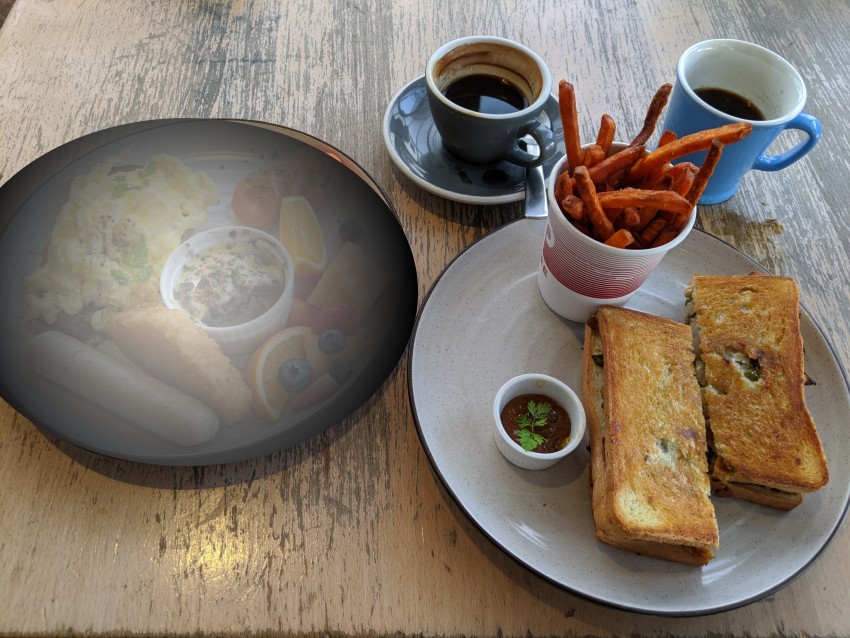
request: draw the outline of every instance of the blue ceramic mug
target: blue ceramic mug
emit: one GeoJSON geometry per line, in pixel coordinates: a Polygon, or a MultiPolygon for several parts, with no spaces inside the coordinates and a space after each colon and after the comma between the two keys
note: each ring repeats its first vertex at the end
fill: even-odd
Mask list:
{"type": "MultiPolygon", "coordinates": [[[[730,39],[719,39],[697,43],[684,52],[678,61],[676,82],[668,104],[664,129],[673,131],[679,136],[736,122],[746,121],[753,125],[752,132],[743,140],[725,147],[720,160],[700,200],[699,204],[713,204],[727,200],[737,192],[741,179],[749,170],[776,171],[787,167],[800,159],[814,148],[821,136],[821,124],[815,117],[803,111],[807,96],[806,87],[800,75],[786,60],[775,53],[756,44],[730,39]],[[779,134],[786,129],[795,129],[805,133],[805,139],[792,148],[777,155],[770,155],[765,152],[779,134]]],[[[705,152],[679,159],[701,165],[705,152]]]]}
{"type": "Polygon", "coordinates": [[[478,165],[494,163],[503,160],[526,167],[539,166],[555,153],[557,140],[551,129],[538,119],[550,97],[552,86],[551,73],[539,55],[519,43],[493,36],[469,36],[449,42],[435,51],[427,62],[425,75],[429,104],[434,123],[446,149],[463,161],[478,165]],[[523,137],[532,136],[539,150],[530,154],[523,145],[523,137]]]}

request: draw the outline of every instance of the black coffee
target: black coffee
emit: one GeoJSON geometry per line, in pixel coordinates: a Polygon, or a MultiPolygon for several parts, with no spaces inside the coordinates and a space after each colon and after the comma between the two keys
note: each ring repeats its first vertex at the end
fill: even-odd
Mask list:
{"type": "Polygon", "coordinates": [[[697,89],[694,91],[698,97],[711,106],[729,115],[742,119],[753,121],[764,121],[766,118],[761,110],[749,99],[734,92],[718,88],[705,87],[697,89]]]}
{"type": "Polygon", "coordinates": [[[457,80],[448,85],[442,93],[451,101],[464,108],[484,114],[507,114],[516,112],[526,108],[528,104],[523,93],[505,79],[487,75],[471,75],[457,80]]]}

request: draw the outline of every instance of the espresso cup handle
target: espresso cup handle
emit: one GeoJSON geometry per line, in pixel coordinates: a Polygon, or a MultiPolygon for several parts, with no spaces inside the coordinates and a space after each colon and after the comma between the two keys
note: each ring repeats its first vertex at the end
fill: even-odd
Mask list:
{"type": "Polygon", "coordinates": [[[763,154],[758,157],[751,168],[764,171],[775,171],[784,169],[800,159],[814,148],[820,139],[822,132],[822,126],[818,119],[808,113],[802,112],[784,126],[783,130],[794,129],[806,133],[807,138],[791,149],[778,155],[769,155],[763,154]]]}
{"type": "Polygon", "coordinates": [[[549,159],[556,151],[556,140],[553,131],[538,120],[527,125],[520,130],[514,147],[508,154],[505,159],[512,163],[529,168],[539,166],[549,159]],[[525,135],[530,135],[535,141],[539,150],[537,154],[533,155],[520,147],[520,141],[525,135]]]}

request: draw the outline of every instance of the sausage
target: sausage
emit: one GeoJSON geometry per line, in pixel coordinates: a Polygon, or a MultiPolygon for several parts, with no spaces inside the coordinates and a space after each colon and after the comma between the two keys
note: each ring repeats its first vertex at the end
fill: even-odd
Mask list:
{"type": "Polygon", "coordinates": [[[29,342],[26,354],[32,371],[111,412],[136,426],[176,444],[187,447],[201,444],[213,438],[219,427],[219,419],[215,411],[204,403],[159,380],[145,372],[97,350],[66,334],[56,331],[47,331],[37,335],[29,342]]]}

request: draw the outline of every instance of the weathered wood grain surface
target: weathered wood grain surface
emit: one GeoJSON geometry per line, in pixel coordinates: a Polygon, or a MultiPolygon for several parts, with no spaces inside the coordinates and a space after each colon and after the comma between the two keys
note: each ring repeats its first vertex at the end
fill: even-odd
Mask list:
{"type": "MultiPolygon", "coordinates": [[[[824,141],[809,158],[780,173],[751,173],[739,194],[726,204],[700,209],[699,224],[774,270],[798,278],[804,303],[832,341],[844,366],[850,364],[849,202],[850,198],[850,4],[840,0],[750,0],[627,0],[497,0],[474,2],[395,0],[151,0],[18,0],[0,34],[0,181],[4,181],[40,155],[84,134],[122,123],[161,117],[236,117],[276,122],[314,134],[352,156],[388,191],[414,251],[423,295],[447,263],[474,239],[521,214],[520,204],[488,207],[455,204],[421,191],[394,169],[381,141],[380,123],[388,100],[404,83],[421,74],[430,50],[460,35],[488,33],[520,40],[544,56],[556,79],[568,78],[578,86],[581,125],[588,136],[604,110],[628,129],[637,130],[649,98],[660,83],[672,80],[677,56],[691,43],[714,36],[753,40],[780,52],[799,68],[809,85],[808,110],[822,118],[824,141]]],[[[0,401],[0,634],[256,634],[581,635],[850,635],[850,531],[846,526],[818,562],[789,586],[765,600],[728,613],[693,619],[657,619],[607,609],[564,592],[522,568],[485,538],[443,492],[421,447],[410,411],[405,358],[378,394],[361,410],[314,441],[248,462],[200,468],[162,468],[111,460],[52,439],[0,401]]]]}

